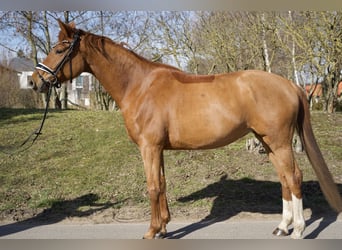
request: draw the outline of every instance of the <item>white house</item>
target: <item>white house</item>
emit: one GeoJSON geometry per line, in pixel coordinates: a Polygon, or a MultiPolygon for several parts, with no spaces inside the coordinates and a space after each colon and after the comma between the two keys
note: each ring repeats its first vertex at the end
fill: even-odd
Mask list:
{"type": "Polygon", "coordinates": [[[94,88],[95,84],[97,80],[92,74],[83,72],[80,76],[79,76],[73,79],[71,85],[68,80],[67,84],[68,88],[67,89],[68,94],[68,98],[70,101],[79,105],[88,107],[91,105],[90,92],[95,89],[94,88]]]}
{"type": "Polygon", "coordinates": [[[15,71],[16,71],[19,79],[20,88],[23,89],[28,89],[32,87],[29,85],[33,71],[35,67],[33,61],[30,59],[23,57],[16,57],[11,60],[9,64],[9,68],[10,68],[15,71]]]}

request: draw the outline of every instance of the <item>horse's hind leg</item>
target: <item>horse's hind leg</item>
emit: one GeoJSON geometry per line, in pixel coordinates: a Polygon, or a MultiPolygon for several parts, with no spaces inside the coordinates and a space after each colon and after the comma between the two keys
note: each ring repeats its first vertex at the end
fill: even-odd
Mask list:
{"type": "Polygon", "coordinates": [[[302,197],[301,188],[302,178],[302,174],[293,156],[293,153],[291,145],[289,145],[285,147],[278,148],[269,152],[270,159],[276,168],[279,176],[282,187],[283,207],[283,217],[281,222],[278,227],[273,233],[276,235],[288,235],[288,227],[293,220],[294,228],[291,238],[302,238],[302,235],[305,228],[305,223],[303,213],[302,197]]]}

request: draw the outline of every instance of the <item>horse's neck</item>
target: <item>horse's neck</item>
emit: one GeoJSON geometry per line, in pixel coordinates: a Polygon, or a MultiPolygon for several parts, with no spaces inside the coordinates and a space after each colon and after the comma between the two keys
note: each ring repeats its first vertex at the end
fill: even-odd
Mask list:
{"type": "Polygon", "coordinates": [[[121,108],[123,98],[127,93],[132,88],[134,84],[140,84],[146,74],[153,70],[154,66],[141,58],[140,58],[118,45],[113,44],[106,46],[106,55],[97,51],[93,51],[87,58],[90,70],[100,82],[121,108]]]}

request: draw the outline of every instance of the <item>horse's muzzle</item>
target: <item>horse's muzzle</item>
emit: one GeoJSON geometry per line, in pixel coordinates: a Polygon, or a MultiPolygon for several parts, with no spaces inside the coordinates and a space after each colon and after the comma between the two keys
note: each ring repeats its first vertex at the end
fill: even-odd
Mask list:
{"type": "Polygon", "coordinates": [[[32,79],[29,84],[34,91],[41,93],[47,93],[49,89],[50,85],[50,83],[49,82],[45,82],[45,81],[38,86],[32,79]]]}

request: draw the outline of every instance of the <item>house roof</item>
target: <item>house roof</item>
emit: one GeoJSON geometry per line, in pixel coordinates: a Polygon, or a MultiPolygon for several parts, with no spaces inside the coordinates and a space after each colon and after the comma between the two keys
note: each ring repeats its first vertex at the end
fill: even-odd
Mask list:
{"type": "Polygon", "coordinates": [[[31,71],[33,71],[35,67],[35,66],[32,60],[28,58],[22,57],[16,57],[12,59],[9,64],[9,68],[10,68],[18,72],[31,71]]]}

